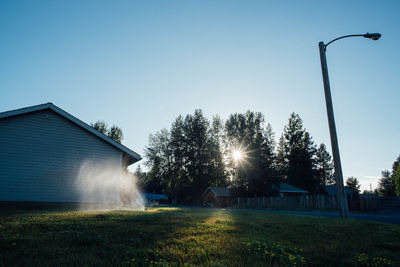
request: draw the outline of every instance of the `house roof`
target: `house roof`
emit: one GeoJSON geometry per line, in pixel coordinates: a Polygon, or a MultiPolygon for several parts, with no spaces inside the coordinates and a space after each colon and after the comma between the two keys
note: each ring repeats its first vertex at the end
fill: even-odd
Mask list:
{"type": "Polygon", "coordinates": [[[279,189],[274,186],[272,187],[277,190],[281,193],[303,193],[305,194],[309,192],[305,190],[285,183],[280,183],[279,185],[279,189]]]}
{"type": "MultiPolygon", "coordinates": [[[[324,188],[328,195],[336,195],[337,193],[337,189],[336,185],[325,185],[324,188]]],[[[344,190],[347,195],[351,195],[352,193],[350,189],[348,187],[344,186],[344,190]]]]}
{"type": "Polygon", "coordinates": [[[155,200],[164,199],[168,199],[168,196],[164,194],[160,194],[148,193],[139,193],[140,196],[145,199],[155,200]]]}
{"type": "Polygon", "coordinates": [[[113,146],[122,152],[127,160],[127,164],[129,165],[140,160],[141,156],[135,152],[123,145],[115,141],[109,137],[98,131],[89,125],[68,113],[55,105],[51,103],[47,103],[45,104],[37,105],[29,107],[8,111],[0,113],[0,119],[8,118],[29,113],[34,112],[45,110],[51,110],[82,128],[113,146]]]}
{"type": "Polygon", "coordinates": [[[204,195],[206,194],[208,190],[210,190],[214,193],[216,197],[219,196],[227,196],[225,197],[231,196],[231,193],[229,189],[225,187],[208,187],[203,193],[202,195],[204,195]]]}

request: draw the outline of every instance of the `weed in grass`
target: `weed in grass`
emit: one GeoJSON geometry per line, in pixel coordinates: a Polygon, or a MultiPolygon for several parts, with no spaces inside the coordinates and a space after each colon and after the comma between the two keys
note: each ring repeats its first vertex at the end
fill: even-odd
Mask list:
{"type": "Polygon", "coordinates": [[[263,262],[269,266],[305,266],[307,262],[306,262],[305,258],[301,255],[302,249],[295,248],[284,245],[278,242],[270,243],[272,242],[266,242],[255,241],[246,244],[248,253],[250,257],[254,257],[263,262]]]}
{"type": "Polygon", "coordinates": [[[355,258],[358,266],[372,266],[381,267],[394,266],[394,262],[386,258],[382,257],[370,257],[366,254],[364,253],[358,254],[355,258]]]}
{"type": "Polygon", "coordinates": [[[134,266],[147,266],[151,267],[153,266],[164,267],[168,267],[169,265],[168,263],[161,259],[155,260],[157,259],[141,258],[133,258],[125,263],[129,264],[127,265],[134,266]]]}

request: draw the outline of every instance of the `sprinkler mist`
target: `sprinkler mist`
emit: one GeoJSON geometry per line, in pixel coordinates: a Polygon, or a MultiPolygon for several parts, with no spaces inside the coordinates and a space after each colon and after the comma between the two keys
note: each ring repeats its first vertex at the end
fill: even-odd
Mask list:
{"type": "Polygon", "coordinates": [[[137,177],[133,174],[126,170],[121,172],[119,163],[112,162],[102,163],[101,164],[93,161],[85,161],[80,168],[75,180],[76,191],[79,195],[81,210],[144,210],[144,202],[140,194],[140,191],[137,185],[137,177]]]}

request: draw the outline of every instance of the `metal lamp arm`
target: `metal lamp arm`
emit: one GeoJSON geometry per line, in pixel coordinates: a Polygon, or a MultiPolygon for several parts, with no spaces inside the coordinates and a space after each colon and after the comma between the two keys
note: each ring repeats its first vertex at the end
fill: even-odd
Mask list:
{"type": "Polygon", "coordinates": [[[357,37],[364,36],[364,34],[354,34],[352,35],[347,35],[339,37],[331,41],[326,44],[325,45],[325,50],[327,46],[332,43],[340,39],[351,37],[357,37]]]}

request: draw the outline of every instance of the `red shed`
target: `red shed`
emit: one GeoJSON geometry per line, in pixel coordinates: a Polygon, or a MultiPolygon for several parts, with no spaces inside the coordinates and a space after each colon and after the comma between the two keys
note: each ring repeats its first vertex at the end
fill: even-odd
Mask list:
{"type": "Polygon", "coordinates": [[[202,196],[203,200],[203,205],[206,206],[228,206],[231,202],[231,197],[232,197],[231,193],[229,189],[225,187],[209,187],[203,192],[202,196]]]}

